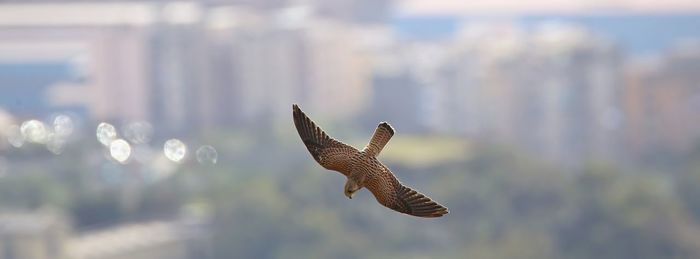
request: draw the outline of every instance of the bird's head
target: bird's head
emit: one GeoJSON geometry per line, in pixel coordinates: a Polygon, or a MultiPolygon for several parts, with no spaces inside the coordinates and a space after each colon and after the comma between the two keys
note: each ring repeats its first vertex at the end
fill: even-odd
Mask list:
{"type": "Polygon", "coordinates": [[[352,199],[352,195],[361,188],[354,180],[348,179],[345,185],[344,190],[344,194],[350,199],[352,199]]]}

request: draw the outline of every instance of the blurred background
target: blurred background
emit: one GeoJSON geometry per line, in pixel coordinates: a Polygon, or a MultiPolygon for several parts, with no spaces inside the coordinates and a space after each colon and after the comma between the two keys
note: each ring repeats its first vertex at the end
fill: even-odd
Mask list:
{"type": "Polygon", "coordinates": [[[0,259],[249,258],[700,258],[700,3],[691,0],[621,1],[546,0],[473,2],[454,0],[292,0],[112,1],[11,0],[0,2],[0,259]],[[298,137],[291,119],[291,103],[297,103],[332,136],[360,148],[365,145],[379,121],[390,121],[398,133],[379,156],[405,184],[423,192],[451,209],[446,217],[429,220],[402,215],[380,206],[367,190],[348,200],[343,194],[344,176],[317,166],[298,137]]]}

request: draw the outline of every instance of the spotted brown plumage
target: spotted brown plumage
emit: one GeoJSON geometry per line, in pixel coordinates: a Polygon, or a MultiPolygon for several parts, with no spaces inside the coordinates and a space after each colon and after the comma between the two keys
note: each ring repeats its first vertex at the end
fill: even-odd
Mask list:
{"type": "Polygon", "coordinates": [[[337,171],[346,176],[348,180],[345,187],[345,194],[352,199],[352,194],[365,186],[375,197],[379,203],[395,211],[419,217],[440,217],[448,213],[447,208],[433,201],[424,195],[412,189],[401,184],[391,171],[376,158],[384,147],[395,133],[394,129],[387,123],[383,122],[379,124],[367,146],[361,151],[330,137],[308,117],[301,110],[295,103],[293,109],[294,124],[303,142],[315,160],[326,169],[337,171]]]}
{"type": "Polygon", "coordinates": [[[315,160],[326,169],[333,170],[340,172],[347,176],[352,164],[351,158],[359,154],[358,150],[346,144],[331,138],[319,127],[301,111],[297,105],[293,105],[293,117],[296,128],[303,142],[315,160]]]}

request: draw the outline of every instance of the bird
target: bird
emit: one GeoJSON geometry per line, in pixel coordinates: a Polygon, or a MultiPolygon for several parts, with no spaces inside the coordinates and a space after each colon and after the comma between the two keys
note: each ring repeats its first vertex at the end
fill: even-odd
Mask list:
{"type": "Polygon", "coordinates": [[[379,161],[377,157],[385,146],[395,133],[394,129],[386,122],[381,122],[375,130],[368,144],[361,151],[355,148],[331,137],[327,134],[299,108],[298,104],[292,104],[293,120],[297,131],[302,141],[315,161],[326,169],[336,171],[347,177],[343,192],[347,198],[352,199],[353,194],[363,188],[367,188],[380,204],[395,211],[418,217],[429,218],[441,217],[448,213],[448,209],[422,194],[402,184],[395,176],[389,168],[379,161]]]}

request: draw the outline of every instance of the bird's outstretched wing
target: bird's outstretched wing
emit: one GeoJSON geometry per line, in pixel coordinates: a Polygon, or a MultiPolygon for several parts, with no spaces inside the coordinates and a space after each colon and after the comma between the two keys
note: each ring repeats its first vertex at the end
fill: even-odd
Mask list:
{"type": "Polygon", "coordinates": [[[308,117],[307,117],[295,103],[293,106],[293,117],[296,128],[303,142],[315,160],[322,166],[327,169],[337,171],[347,176],[351,169],[351,160],[354,155],[360,151],[348,145],[330,137],[308,117]]]}
{"type": "Polygon", "coordinates": [[[447,208],[439,204],[422,194],[412,189],[401,184],[391,172],[387,168],[382,166],[381,172],[369,174],[365,181],[365,187],[371,191],[379,203],[393,210],[414,216],[431,218],[440,217],[448,213],[447,208]]]}

